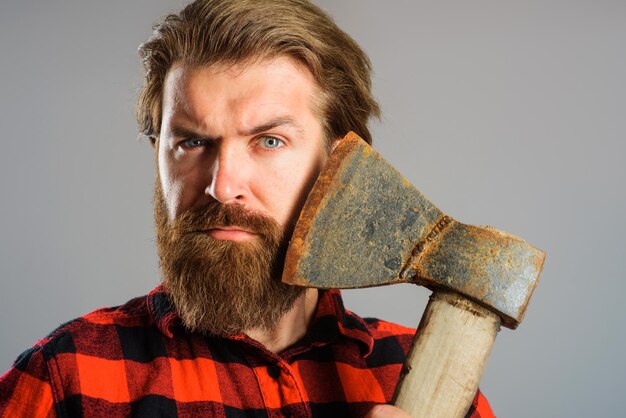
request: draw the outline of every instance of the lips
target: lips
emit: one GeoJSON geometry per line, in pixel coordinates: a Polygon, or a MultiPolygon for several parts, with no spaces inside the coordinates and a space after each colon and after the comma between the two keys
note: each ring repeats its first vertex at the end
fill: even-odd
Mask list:
{"type": "Polygon", "coordinates": [[[218,227],[213,227],[205,230],[197,231],[197,232],[209,235],[210,236],[215,239],[222,240],[243,241],[255,238],[259,235],[250,229],[244,228],[237,226],[220,226],[218,227]]]}

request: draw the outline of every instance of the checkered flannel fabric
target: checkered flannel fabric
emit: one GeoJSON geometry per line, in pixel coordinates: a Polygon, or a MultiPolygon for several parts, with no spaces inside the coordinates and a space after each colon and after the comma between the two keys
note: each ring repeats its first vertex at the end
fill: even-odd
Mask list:
{"type": "MultiPolygon", "coordinates": [[[[163,289],[159,287],[146,296],[134,299],[120,307],[100,309],[63,325],[18,357],[14,365],[0,380],[0,417],[94,416],[181,417],[333,417],[364,416],[375,404],[390,402],[406,354],[415,330],[375,319],[363,319],[344,309],[339,291],[321,292],[317,310],[308,334],[299,342],[277,355],[242,334],[228,339],[188,333],[183,327],[163,289]]],[[[479,391],[467,415],[473,418],[493,416],[487,401],[479,391]]]]}

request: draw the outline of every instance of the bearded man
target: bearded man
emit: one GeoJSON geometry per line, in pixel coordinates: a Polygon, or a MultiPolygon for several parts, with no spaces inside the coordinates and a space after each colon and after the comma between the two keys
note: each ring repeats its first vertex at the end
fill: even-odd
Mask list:
{"type": "MultiPolygon", "coordinates": [[[[226,416],[272,416],[323,417],[354,416],[407,417],[401,410],[383,404],[390,402],[414,330],[379,320],[365,320],[344,309],[339,292],[291,287],[280,282],[284,253],[294,225],[308,193],[333,147],[351,129],[371,143],[367,120],[379,111],[371,92],[369,61],[359,46],[320,9],[304,0],[199,0],[160,22],[151,38],[139,48],[146,71],[145,85],[139,97],[137,115],[140,128],[154,146],[158,169],[154,198],[155,225],[163,283],[149,294],[118,307],[100,309],[64,325],[21,355],[0,381],[0,410],[4,416],[226,416]]],[[[475,417],[493,416],[485,399],[479,392],[467,416],[475,417]]]]}

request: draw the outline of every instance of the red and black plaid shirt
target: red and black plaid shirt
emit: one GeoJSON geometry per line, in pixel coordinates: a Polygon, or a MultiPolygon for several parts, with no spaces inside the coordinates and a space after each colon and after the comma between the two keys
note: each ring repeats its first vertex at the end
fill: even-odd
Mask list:
{"type": "MultiPolygon", "coordinates": [[[[344,309],[339,291],[321,291],[317,310],[307,336],[280,354],[272,353],[257,342],[243,335],[225,338],[190,333],[185,330],[162,289],[158,287],[146,297],[136,298],[119,307],[101,309],[63,325],[18,357],[14,365],[0,380],[0,416],[5,417],[40,416],[107,416],[168,417],[172,416],[261,417],[333,417],[364,416],[376,403],[388,403],[391,399],[402,364],[414,334],[413,329],[374,319],[363,319],[344,309]]],[[[467,415],[473,418],[494,416],[487,402],[479,391],[467,415]]]]}

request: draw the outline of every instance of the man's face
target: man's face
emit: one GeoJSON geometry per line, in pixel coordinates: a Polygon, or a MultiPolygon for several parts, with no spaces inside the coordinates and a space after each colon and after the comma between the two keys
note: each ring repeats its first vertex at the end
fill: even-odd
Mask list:
{"type": "MultiPolygon", "coordinates": [[[[317,86],[311,74],[287,56],[272,60],[236,66],[218,65],[200,68],[177,66],[171,69],[165,81],[161,133],[158,148],[158,160],[160,180],[169,218],[173,220],[185,210],[202,208],[215,201],[226,205],[239,204],[249,211],[267,215],[289,232],[327,154],[324,144],[322,124],[314,109],[317,86]]],[[[255,233],[234,227],[210,230],[206,233],[218,240],[249,241],[255,238],[255,233]]]]}
{"type": "Polygon", "coordinates": [[[269,329],[303,294],[303,290],[278,282],[285,245],[303,203],[327,155],[321,122],[315,111],[317,87],[310,73],[290,59],[285,57],[242,65],[195,68],[174,66],[166,78],[164,89],[163,118],[158,146],[159,181],[155,193],[155,222],[164,283],[185,325],[190,329],[217,334],[231,334],[257,328],[269,329]]]}

